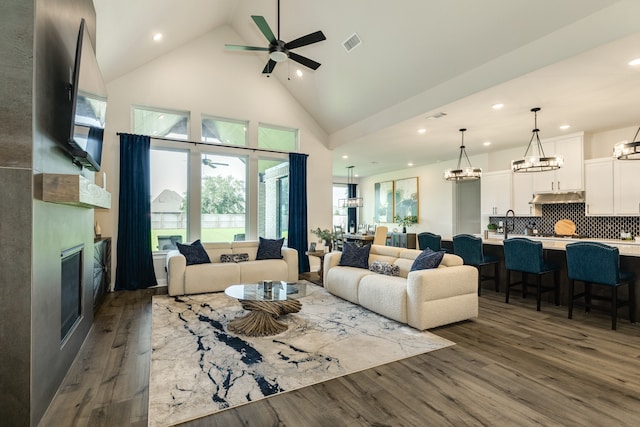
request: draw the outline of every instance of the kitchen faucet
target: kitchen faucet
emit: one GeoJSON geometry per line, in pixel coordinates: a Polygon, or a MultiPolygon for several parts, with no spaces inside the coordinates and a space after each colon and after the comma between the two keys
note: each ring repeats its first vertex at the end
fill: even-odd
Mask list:
{"type": "Polygon", "coordinates": [[[515,227],[515,212],[511,209],[510,209],[506,212],[505,216],[504,225],[504,239],[506,240],[508,237],[509,226],[507,220],[510,212],[512,215],[512,223],[511,230],[509,231],[514,231],[515,227]]]}

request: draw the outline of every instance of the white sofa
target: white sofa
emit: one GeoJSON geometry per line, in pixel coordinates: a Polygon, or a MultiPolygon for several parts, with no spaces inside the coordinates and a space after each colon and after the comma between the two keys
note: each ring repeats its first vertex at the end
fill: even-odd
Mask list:
{"type": "Polygon", "coordinates": [[[280,259],[256,260],[259,241],[235,241],[220,243],[202,243],[212,263],[186,266],[186,259],[178,250],[168,251],[166,260],[168,291],[170,296],[222,291],[230,285],[244,283],[256,283],[262,280],[285,281],[298,281],[298,254],[296,249],[283,247],[281,252],[284,258],[280,259]],[[240,254],[246,252],[249,256],[249,261],[223,263],[219,260],[222,254],[240,254]]]}
{"type": "Polygon", "coordinates": [[[400,276],[389,276],[377,273],[361,268],[339,266],[342,252],[334,252],[327,254],[324,261],[324,287],[333,294],[384,316],[422,330],[477,317],[478,316],[477,271],[473,266],[463,265],[463,259],[453,254],[445,254],[439,268],[409,272],[414,260],[422,251],[418,250],[376,245],[371,245],[368,265],[377,260],[400,266],[400,276]]]}

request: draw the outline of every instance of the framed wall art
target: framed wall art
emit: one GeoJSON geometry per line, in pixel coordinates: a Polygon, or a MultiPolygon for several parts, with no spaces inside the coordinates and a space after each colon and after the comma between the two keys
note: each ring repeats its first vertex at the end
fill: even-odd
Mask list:
{"type": "Polygon", "coordinates": [[[419,218],[419,200],[418,177],[402,179],[393,181],[394,193],[394,216],[399,216],[403,218],[409,216],[415,216],[419,218]]]}
{"type": "Polygon", "coordinates": [[[394,200],[393,195],[393,181],[387,181],[385,182],[375,183],[374,186],[375,202],[374,209],[374,221],[380,223],[387,223],[392,222],[394,213],[393,208],[393,204],[394,200]]]}

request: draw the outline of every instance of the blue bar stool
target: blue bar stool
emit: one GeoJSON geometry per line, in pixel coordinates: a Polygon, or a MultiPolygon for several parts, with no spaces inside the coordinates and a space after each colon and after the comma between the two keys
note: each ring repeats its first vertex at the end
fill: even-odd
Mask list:
{"type": "Polygon", "coordinates": [[[478,295],[481,295],[481,285],[482,281],[492,279],[495,281],[495,291],[499,292],[499,258],[491,255],[485,255],[483,252],[482,239],[468,234],[460,234],[453,237],[453,244],[454,254],[459,256],[463,259],[464,264],[473,266],[478,269],[478,295]],[[494,275],[490,276],[482,274],[482,267],[494,264],[494,275]]]}
{"type": "Polygon", "coordinates": [[[543,246],[541,242],[525,238],[510,238],[503,241],[506,272],[506,294],[505,303],[509,303],[510,288],[521,284],[523,297],[526,298],[528,285],[527,280],[528,274],[536,274],[536,293],[537,311],[540,311],[541,303],[541,295],[545,292],[554,291],[554,302],[557,307],[559,304],[559,276],[560,266],[552,263],[546,262],[543,255],[543,246]],[[542,286],[542,276],[548,273],[553,273],[553,287],[546,286],[542,286]],[[511,271],[517,271],[522,273],[522,280],[512,283],[511,280],[511,271]]]}
{"type": "Polygon", "coordinates": [[[441,247],[441,236],[433,233],[427,232],[422,232],[417,235],[419,249],[422,250],[429,248],[436,252],[443,250],[450,252],[445,249],[441,247]]]}
{"type": "Polygon", "coordinates": [[[591,302],[595,300],[611,301],[612,330],[616,329],[618,307],[629,306],[629,318],[631,323],[635,323],[635,274],[621,271],[619,264],[619,248],[596,242],[577,242],[566,245],[566,251],[569,282],[568,318],[572,319],[574,300],[584,297],[585,312],[589,313],[591,308],[599,307],[591,302]],[[592,295],[591,288],[593,284],[607,286],[611,289],[611,297],[592,295]],[[628,299],[622,301],[618,299],[617,291],[619,286],[628,285],[628,299]],[[575,281],[584,281],[584,292],[575,295],[575,281]]]}

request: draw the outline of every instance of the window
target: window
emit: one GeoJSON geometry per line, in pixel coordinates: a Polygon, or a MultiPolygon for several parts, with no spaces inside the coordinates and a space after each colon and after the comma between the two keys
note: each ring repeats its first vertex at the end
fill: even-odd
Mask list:
{"type": "Polygon", "coordinates": [[[259,159],[258,163],[259,175],[258,227],[259,236],[267,238],[275,239],[283,237],[288,238],[289,200],[289,165],[287,160],[265,159],[259,159]]]}
{"type": "Polygon", "coordinates": [[[150,150],[151,198],[151,237],[152,250],[165,250],[176,249],[175,242],[187,242],[188,194],[188,151],[184,150],[160,149],[154,148],[150,150]]]}
{"type": "Polygon", "coordinates": [[[230,145],[247,146],[247,134],[248,122],[239,120],[225,119],[208,116],[202,116],[201,141],[211,143],[230,145]]]}
{"type": "Polygon", "coordinates": [[[268,153],[269,158],[260,158],[261,152],[240,148],[258,145],[262,149],[287,152],[297,150],[298,130],[272,126],[259,126],[258,140],[249,143],[248,136],[249,122],[203,115],[200,128],[203,133],[195,139],[200,144],[182,143],[170,140],[189,141],[189,113],[144,107],[133,107],[133,132],[152,136],[150,159],[151,167],[151,234],[153,251],[164,251],[176,248],[177,242],[190,242],[200,238],[203,242],[225,242],[239,240],[288,237],[289,203],[289,182],[288,157],[286,153],[268,153]]]}
{"type": "Polygon", "coordinates": [[[297,151],[298,133],[297,129],[292,129],[261,124],[260,123],[258,131],[258,147],[264,149],[293,152],[297,151]]]}
{"type": "Polygon", "coordinates": [[[247,157],[227,156],[204,153],[201,156],[201,225],[200,235],[203,242],[223,242],[237,240],[246,240],[246,195],[247,157]]]}
{"type": "Polygon", "coordinates": [[[189,136],[189,113],[147,108],[145,107],[133,107],[133,132],[138,134],[184,140],[188,140],[189,136]]]}

